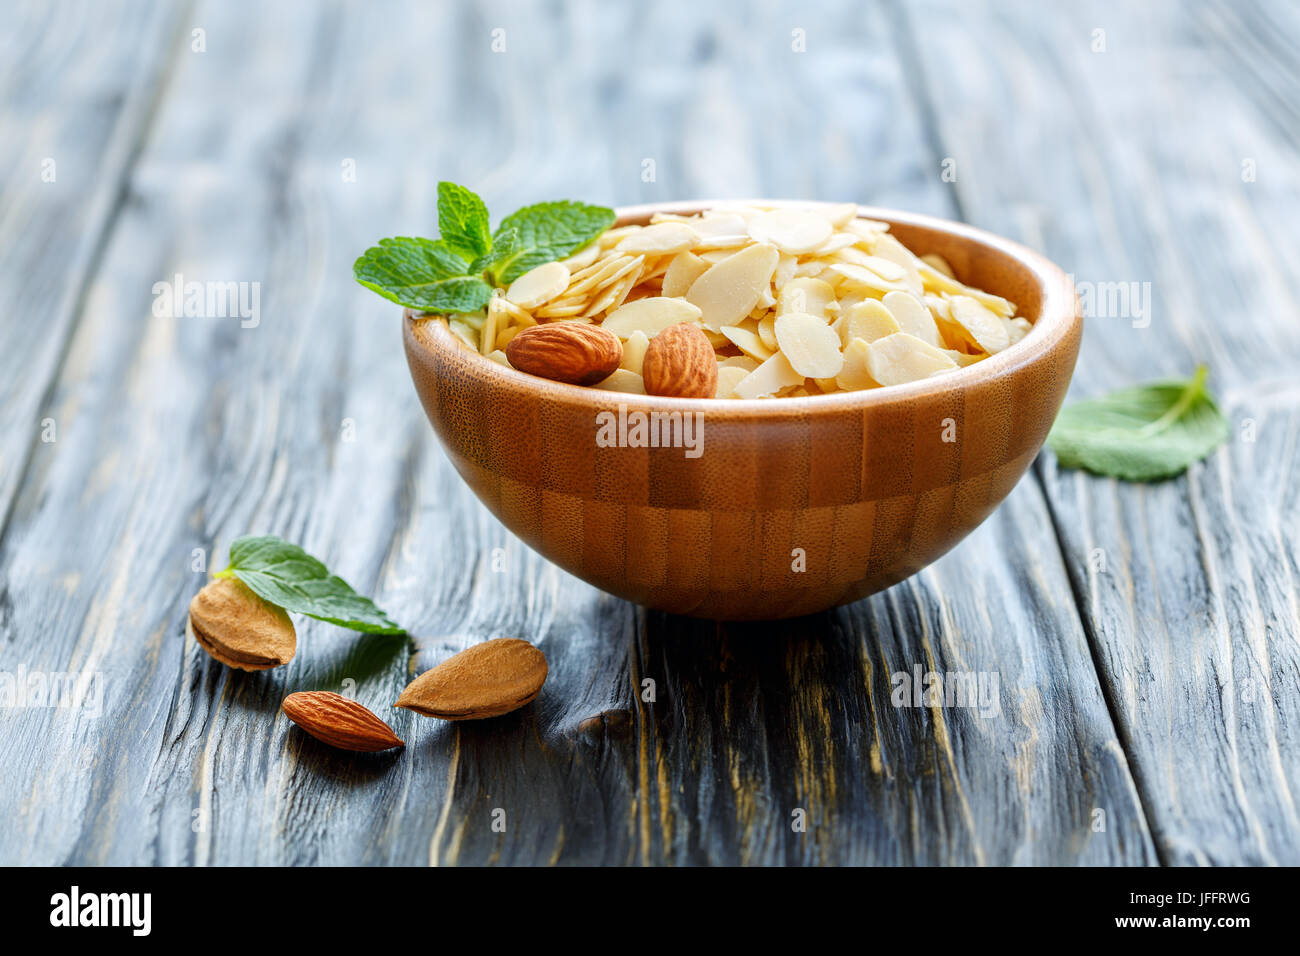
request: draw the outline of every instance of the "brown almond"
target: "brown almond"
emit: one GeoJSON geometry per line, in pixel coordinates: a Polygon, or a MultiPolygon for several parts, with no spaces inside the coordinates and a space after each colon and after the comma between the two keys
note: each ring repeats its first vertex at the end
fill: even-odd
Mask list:
{"type": "Polygon", "coordinates": [[[622,345],[617,336],[602,327],[574,321],[562,321],[528,327],[514,336],[506,346],[506,355],[511,365],[518,370],[553,380],[578,385],[591,385],[606,378],[618,368],[622,357],[622,345]]]}
{"type": "Polygon", "coordinates": [[[210,582],[192,599],[189,609],[188,631],[209,655],[224,664],[247,671],[266,670],[286,663],[293,658],[296,648],[296,633],[288,614],[282,609],[263,600],[236,578],[219,578],[210,582]]]}
{"type": "Polygon", "coordinates": [[[713,347],[701,329],[694,325],[683,323],[663,329],[651,339],[643,360],[642,373],[647,394],[691,398],[713,398],[717,389],[717,361],[713,347]]]}
{"type": "Polygon", "coordinates": [[[504,638],[491,640],[471,647],[449,658],[417,678],[404,690],[395,706],[403,707],[424,715],[450,720],[471,720],[499,716],[524,706],[537,696],[549,672],[546,659],[540,650],[524,640],[504,638]]]}
{"type": "Polygon", "coordinates": [[[404,746],[404,742],[396,736],[389,726],[363,705],[331,691],[295,692],[284,699],[282,709],[286,716],[306,732],[322,742],[341,749],[362,752],[375,752],[404,746]]]}

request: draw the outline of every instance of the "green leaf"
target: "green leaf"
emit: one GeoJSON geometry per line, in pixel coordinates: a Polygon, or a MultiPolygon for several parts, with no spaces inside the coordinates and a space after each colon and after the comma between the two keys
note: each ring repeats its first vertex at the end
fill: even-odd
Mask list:
{"type": "Polygon", "coordinates": [[[466,276],[467,263],[440,241],[409,237],[381,239],[379,244],[367,250],[354,264],[354,275],[359,283],[396,303],[425,312],[472,312],[485,307],[492,291],[478,276],[466,276]]]}
{"type": "Polygon", "coordinates": [[[503,284],[502,275],[526,252],[517,230],[512,228],[499,233],[493,242],[491,252],[475,260],[470,269],[474,274],[486,273],[486,280],[492,285],[503,284]]]}
{"type": "Polygon", "coordinates": [[[1074,403],[1062,410],[1047,440],[1063,466],[1133,481],[1153,481],[1178,475],[1191,464],[1206,457],[1227,438],[1230,426],[1205,387],[1207,367],[1199,366],[1192,380],[1157,383],[1114,392],[1104,397],[1074,403]]]}
{"type": "Polygon", "coordinates": [[[265,600],[282,608],[358,631],[375,634],[404,634],[404,630],[390,619],[369,599],[358,594],[342,579],[330,574],[326,566],[299,547],[274,536],[244,536],[231,544],[229,567],[215,576],[220,577],[236,577],[265,600]]]}
{"type": "Polygon", "coordinates": [[[568,256],[581,249],[613,224],[615,215],[612,209],[569,201],[558,201],[537,204],[523,208],[502,220],[494,234],[495,239],[513,228],[518,234],[523,251],[498,276],[500,282],[508,283],[536,266],[568,256]]]}
{"type": "Polygon", "coordinates": [[[438,205],[439,227],[442,240],[450,250],[468,262],[487,254],[493,248],[488,211],[482,199],[469,189],[451,182],[439,182],[438,187],[438,205]]]}

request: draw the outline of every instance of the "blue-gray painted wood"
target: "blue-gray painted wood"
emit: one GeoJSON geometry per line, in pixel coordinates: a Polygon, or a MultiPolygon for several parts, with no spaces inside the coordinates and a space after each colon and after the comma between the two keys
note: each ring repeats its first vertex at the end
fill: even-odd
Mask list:
{"type": "Polygon", "coordinates": [[[28,177],[33,135],[1,138],[0,289],[11,290],[0,358],[16,385],[3,395],[0,491],[11,505],[0,543],[0,673],[99,674],[99,713],[20,706],[0,709],[0,861],[28,863],[1016,863],[1297,862],[1295,813],[1285,794],[1294,765],[1295,507],[1283,479],[1296,448],[1290,391],[1259,386],[1283,378],[1296,330],[1281,324],[1297,262],[1272,232],[1296,206],[1284,178],[1294,85],[1276,37],[1297,32],[1277,11],[1206,7],[1068,13],[891,4],[236,4],[164,8],[114,2],[52,39],[82,5],[31,5],[4,41],[18,50],[53,43],[75,71],[30,56],[1,79],[0,129],[32,129],[96,174],[65,194],[28,177]],[[618,204],[715,194],[849,199],[968,218],[1041,247],[1083,276],[1151,278],[1162,309],[1143,335],[1090,323],[1078,393],[1183,369],[1205,338],[1235,414],[1259,419],[1259,443],[1232,446],[1179,482],[1146,489],[1056,472],[1048,455],[969,541],[913,579],[854,607],[782,624],[718,625],[649,613],[591,589],[529,552],[472,498],[438,448],[406,377],[395,310],[350,281],[351,258],[378,236],[432,231],[438,178],[474,186],[499,215],[529,201],[563,196],[618,204]],[[183,636],[187,603],[236,535],[271,531],[301,542],[411,628],[412,639],[373,639],[303,619],[297,658],[281,670],[248,676],[219,666],[183,636]],[[552,675],[535,705],[501,720],[455,726],[388,709],[409,677],[474,641],[508,634],[543,647],[552,675]],[[378,757],[339,754],[292,729],[277,707],[287,692],[343,689],[391,720],[408,749],[378,757]],[[259,282],[261,319],[156,317],[152,287],[180,272],[188,279],[259,282]],[[896,707],[891,676],[919,668],[996,680],[995,707],[896,707]],[[1204,104],[1261,158],[1257,192],[1226,182],[1239,172],[1178,144],[1214,121],[1204,104]],[[1236,672],[1260,682],[1252,715],[1212,690],[1236,672]],[[26,245],[33,221],[72,251],[51,261],[26,245]],[[1092,18],[1108,29],[1109,67],[1087,58],[1092,18]],[[1243,300],[1256,309],[1247,328],[1220,320],[1243,300]],[[1087,555],[1102,547],[1110,576],[1088,575],[1087,555]],[[944,158],[957,160],[957,183],[940,178],[944,158]],[[40,441],[43,418],[55,420],[57,441],[40,441]]]}

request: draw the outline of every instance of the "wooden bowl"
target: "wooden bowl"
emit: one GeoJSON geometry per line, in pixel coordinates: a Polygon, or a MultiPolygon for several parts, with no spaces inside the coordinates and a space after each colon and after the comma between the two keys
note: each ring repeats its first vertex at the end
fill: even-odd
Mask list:
{"type": "MultiPolygon", "coordinates": [[[[1076,360],[1083,322],[1071,283],[1059,267],[1020,245],[959,223],[864,206],[860,215],[890,223],[893,234],[917,254],[940,253],[963,281],[1014,301],[1035,326],[1020,342],[979,363],[932,379],[882,389],[813,397],[749,400],[678,399],[625,394],[552,382],[496,364],[464,347],[441,319],[404,314],[404,341],[411,372],[426,413],[458,472],[493,513],[527,544],[563,568],[605,591],[663,611],[722,620],[783,618],[811,613],[866,597],[913,574],[952,548],[1002,501],[1033,461],[1059,410],[1076,360]],[[621,414],[626,422],[653,412],[698,413],[703,443],[697,458],[681,447],[603,447],[597,440],[601,413],[621,414]]],[[[736,203],[691,202],[623,208],[617,223],[645,223],[654,212],[691,213],[736,203]]]]}

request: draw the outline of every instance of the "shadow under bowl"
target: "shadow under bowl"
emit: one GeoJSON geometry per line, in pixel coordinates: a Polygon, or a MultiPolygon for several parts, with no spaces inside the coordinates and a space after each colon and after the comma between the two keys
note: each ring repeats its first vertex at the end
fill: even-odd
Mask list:
{"type": "MultiPolygon", "coordinates": [[[[916,254],[939,253],[962,281],[1015,302],[1034,327],[1020,342],[977,364],[931,379],[881,389],[810,397],[748,400],[679,399],[627,394],[554,382],[508,368],[467,349],[440,318],[403,314],[404,342],[412,377],[428,417],[456,469],[487,507],[514,533],[545,557],[600,589],[658,610],[722,620],[772,619],[804,615],[863,598],[907,578],[949,550],[989,515],[1025,473],[1044,441],[1063,400],[1077,358],[1083,323],[1072,285],[1061,269],[1028,248],[960,223],[864,206],[859,215],[890,223],[891,232],[916,254]],[[680,413],[686,447],[635,447],[607,441],[621,422],[634,431],[654,413],[680,413]]],[[[622,208],[617,224],[645,223],[654,212],[691,213],[741,202],[690,202],[622,208]]]]}

